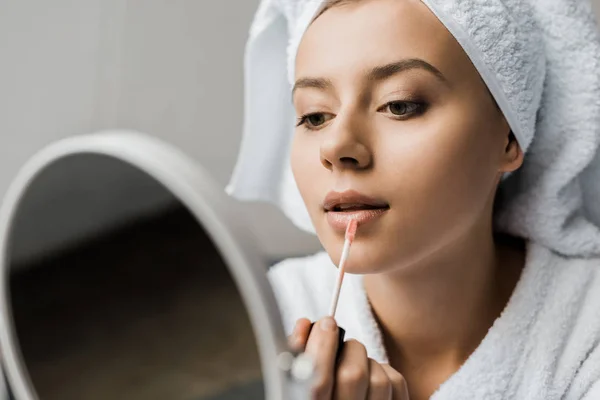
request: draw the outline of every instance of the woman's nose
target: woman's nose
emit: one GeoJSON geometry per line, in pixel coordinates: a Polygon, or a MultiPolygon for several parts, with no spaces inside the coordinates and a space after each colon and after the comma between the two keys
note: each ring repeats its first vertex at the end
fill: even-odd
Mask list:
{"type": "Polygon", "coordinates": [[[361,141],[359,136],[350,129],[341,127],[336,130],[330,130],[324,137],[320,149],[320,158],[323,165],[329,170],[340,169],[364,169],[369,168],[372,163],[372,155],[370,150],[366,144],[361,141]]]}

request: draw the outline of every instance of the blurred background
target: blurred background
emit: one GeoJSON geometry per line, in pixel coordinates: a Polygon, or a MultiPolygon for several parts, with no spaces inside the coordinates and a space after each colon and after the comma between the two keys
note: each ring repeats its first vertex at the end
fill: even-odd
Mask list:
{"type": "MultiPolygon", "coordinates": [[[[172,210],[173,200],[159,185],[141,184],[137,174],[124,172],[118,165],[89,160],[79,168],[66,168],[46,179],[38,197],[31,200],[38,213],[24,213],[18,222],[21,233],[11,248],[11,266],[20,266],[10,280],[20,340],[34,383],[45,399],[71,400],[94,399],[214,399],[263,399],[257,350],[244,306],[217,254],[210,252],[204,235],[182,210],[172,210]],[[94,197],[83,217],[69,186],[86,188],[86,195],[94,197]],[[82,185],[81,177],[94,174],[94,184],[82,185]],[[197,276],[199,263],[210,266],[201,278],[197,276]],[[79,238],[102,238],[81,246],[79,238]],[[64,193],[53,200],[42,193],[64,193]],[[72,249],[55,256],[55,249],[72,249]],[[111,182],[110,191],[99,182],[111,182]]],[[[13,0],[0,3],[0,200],[21,166],[39,149],[61,138],[115,128],[137,130],[176,145],[206,168],[224,189],[232,172],[240,143],[242,123],[243,55],[248,30],[259,0],[13,0]]],[[[316,238],[298,231],[278,210],[267,204],[240,204],[271,262],[290,256],[307,254],[320,249],[316,238]]],[[[0,399],[4,399],[0,381],[0,399]]]]}
{"type": "MultiPolygon", "coordinates": [[[[243,52],[249,26],[259,0],[57,0],[50,2],[21,0],[2,2],[0,17],[0,49],[2,56],[0,67],[0,199],[22,164],[42,147],[61,138],[112,128],[135,129],[152,135],[178,146],[203,165],[224,188],[230,177],[238,151],[242,124],[243,52]]],[[[97,190],[98,208],[84,221],[67,221],[59,236],[44,237],[39,235],[17,249],[23,257],[36,256],[58,243],[104,230],[150,209],[161,206],[165,198],[158,193],[146,193],[123,181],[121,196],[97,190]],[[125,197],[131,200],[126,206],[116,197],[125,197]]],[[[266,204],[243,204],[260,242],[271,259],[313,252],[319,248],[317,240],[296,230],[278,210],[266,204]]],[[[69,178],[55,180],[56,185],[69,184],[69,178]]],[[[44,221],[36,220],[29,224],[43,225],[44,221]]]]}

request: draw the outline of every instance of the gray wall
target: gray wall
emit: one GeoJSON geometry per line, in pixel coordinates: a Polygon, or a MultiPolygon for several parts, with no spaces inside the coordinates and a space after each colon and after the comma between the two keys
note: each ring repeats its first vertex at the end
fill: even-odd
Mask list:
{"type": "MultiPolygon", "coordinates": [[[[252,16],[259,0],[55,0],[48,2],[36,0],[3,1],[0,17],[0,89],[0,198],[19,168],[32,154],[48,143],[63,137],[110,128],[131,128],[157,136],[178,146],[205,166],[224,187],[230,176],[238,149],[242,122],[242,65],[244,45],[252,16]]],[[[276,210],[267,205],[243,205],[261,244],[273,258],[310,252],[318,248],[315,238],[300,233],[276,210]]],[[[99,202],[96,230],[108,221],[102,211],[109,207],[115,215],[125,217],[132,208],[131,204],[120,207],[112,194],[99,202]]],[[[148,194],[131,190],[123,196],[148,208],[148,194]]],[[[21,248],[21,252],[34,253],[42,249],[43,237],[35,235],[38,239],[21,248]]],[[[70,223],[71,229],[62,233],[66,236],[79,234],[76,223],[70,223]]],[[[31,226],[44,224],[44,220],[34,220],[31,226]]],[[[69,184],[67,178],[56,185],[69,184]]]]}

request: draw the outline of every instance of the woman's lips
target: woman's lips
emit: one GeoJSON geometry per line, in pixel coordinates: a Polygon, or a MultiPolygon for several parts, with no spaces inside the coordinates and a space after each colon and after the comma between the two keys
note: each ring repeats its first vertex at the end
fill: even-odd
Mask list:
{"type": "Polygon", "coordinates": [[[368,196],[353,190],[349,190],[344,192],[329,192],[325,198],[323,204],[323,208],[327,215],[328,222],[333,229],[337,231],[344,232],[349,222],[353,219],[357,221],[359,225],[363,225],[372,221],[380,217],[389,209],[389,205],[385,201],[368,196]]]}
{"type": "Polygon", "coordinates": [[[333,229],[342,233],[344,232],[349,222],[353,219],[357,221],[359,226],[366,224],[375,220],[382,216],[390,208],[376,208],[374,209],[366,209],[343,211],[327,211],[326,213],[328,222],[333,229]]]}
{"type": "Polygon", "coordinates": [[[374,208],[386,208],[389,206],[385,201],[368,196],[354,190],[349,190],[342,192],[338,192],[332,191],[328,193],[323,202],[323,208],[327,211],[338,211],[337,208],[351,207],[374,208]]]}

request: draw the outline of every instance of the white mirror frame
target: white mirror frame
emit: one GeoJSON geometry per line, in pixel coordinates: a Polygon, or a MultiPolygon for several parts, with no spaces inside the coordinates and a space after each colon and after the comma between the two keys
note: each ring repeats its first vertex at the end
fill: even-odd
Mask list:
{"type": "Polygon", "coordinates": [[[13,220],[22,199],[30,185],[39,173],[58,160],[75,154],[90,153],[109,156],[129,164],[145,172],[161,184],[185,205],[207,232],[220,252],[237,286],[245,305],[254,330],[261,361],[266,400],[300,398],[297,393],[307,393],[303,389],[299,390],[286,371],[282,370],[277,360],[288,351],[286,338],[276,301],[266,275],[267,266],[234,203],[201,167],[181,151],[157,139],[132,131],[106,131],[93,134],[77,136],[54,143],[35,155],[21,170],[9,188],[0,212],[0,343],[5,371],[10,388],[17,400],[40,400],[31,382],[22,360],[14,328],[8,283],[9,253],[8,244],[13,220]]]}

